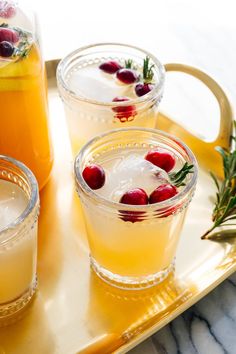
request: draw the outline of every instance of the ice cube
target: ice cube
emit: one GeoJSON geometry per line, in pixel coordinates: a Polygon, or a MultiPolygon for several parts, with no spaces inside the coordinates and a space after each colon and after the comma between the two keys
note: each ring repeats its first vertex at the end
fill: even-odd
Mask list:
{"type": "Polygon", "coordinates": [[[106,171],[106,181],[104,187],[99,190],[99,194],[108,199],[115,201],[119,201],[122,195],[126,192],[131,189],[137,188],[141,188],[145,190],[148,195],[156,188],[160,185],[169,182],[169,176],[165,171],[149,162],[142,156],[138,154],[131,154],[121,159],[106,171]]]}
{"type": "Polygon", "coordinates": [[[103,73],[97,66],[88,66],[90,67],[83,68],[77,71],[72,73],[68,80],[68,84],[75,93],[81,96],[99,101],[106,102],[111,102],[115,97],[119,96],[123,96],[132,97],[133,93],[132,87],[125,85],[122,86],[118,85],[117,81],[113,75],[103,73]]]}
{"type": "Polygon", "coordinates": [[[2,180],[0,180],[0,229],[5,227],[19,217],[20,215],[24,210],[27,204],[27,198],[25,194],[21,189],[21,188],[14,184],[10,182],[2,180]]]}

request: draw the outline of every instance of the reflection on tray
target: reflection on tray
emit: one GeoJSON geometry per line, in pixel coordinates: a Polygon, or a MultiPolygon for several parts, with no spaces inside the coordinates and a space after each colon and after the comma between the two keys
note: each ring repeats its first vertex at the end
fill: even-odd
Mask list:
{"type": "Polygon", "coordinates": [[[102,337],[101,340],[97,339],[96,344],[94,342],[91,348],[89,345],[82,353],[106,353],[108,341],[112,338],[113,345],[112,350],[118,348],[121,344],[129,341],[134,337],[143,332],[159,320],[172,312],[183,303],[192,296],[192,291],[194,291],[194,285],[186,287],[176,279],[173,273],[169,275],[167,279],[162,283],[152,288],[140,291],[129,290],[127,291],[115,288],[105,283],[91,270],[90,279],[90,295],[87,318],[94,318],[89,325],[89,330],[92,336],[97,334],[99,329],[104,328],[104,330],[109,329],[109,334],[106,338],[102,337]],[[127,330],[123,331],[124,327],[127,330]]]}

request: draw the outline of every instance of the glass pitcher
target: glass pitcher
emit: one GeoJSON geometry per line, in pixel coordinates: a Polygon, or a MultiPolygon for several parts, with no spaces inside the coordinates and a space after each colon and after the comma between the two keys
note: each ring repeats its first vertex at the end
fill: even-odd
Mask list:
{"type": "Polygon", "coordinates": [[[0,0],[0,105],[1,109],[0,120],[0,154],[8,155],[25,163],[34,173],[38,181],[40,189],[42,188],[48,180],[52,166],[53,159],[49,133],[48,120],[47,87],[45,68],[40,51],[36,22],[34,15],[24,6],[19,6],[17,1],[10,0],[0,0]]]}

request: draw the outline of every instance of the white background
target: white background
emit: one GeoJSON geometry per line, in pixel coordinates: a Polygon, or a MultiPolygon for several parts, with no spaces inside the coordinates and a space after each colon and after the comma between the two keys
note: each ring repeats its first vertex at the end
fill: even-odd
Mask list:
{"type": "MultiPolygon", "coordinates": [[[[193,1],[189,0],[135,0],[99,0],[73,0],[61,1],[51,0],[45,1],[33,0],[29,3],[37,12],[40,24],[44,56],[46,60],[63,57],[71,51],[84,45],[100,42],[107,42],[112,41],[136,45],[153,53],[164,63],[171,62],[179,62],[199,67],[215,78],[223,87],[229,96],[234,107],[236,103],[236,8],[235,1],[231,0],[220,1],[204,0],[193,1]]],[[[218,107],[212,96],[207,94],[207,90],[202,89],[196,80],[186,79],[184,75],[175,82],[174,74],[168,74],[164,99],[160,108],[192,130],[211,141],[216,136],[219,122],[218,107]]]]}

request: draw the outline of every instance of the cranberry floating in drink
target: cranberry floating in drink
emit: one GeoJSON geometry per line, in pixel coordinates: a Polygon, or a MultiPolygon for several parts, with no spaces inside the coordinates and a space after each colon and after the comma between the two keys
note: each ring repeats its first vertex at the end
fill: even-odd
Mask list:
{"type": "Polygon", "coordinates": [[[17,43],[19,41],[20,37],[19,33],[15,30],[8,28],[0,27],[0,42],[5,41],[9,42],[13,44],[17,43]]]}
{"type": "Polygon", "coordinates": [[[114,61],[107,61],[99,65],[99,69],[105,72],[105,73],[112,74],[116,73],[116,72],[122,68],[120,64],[118,62],[114,61]]]}
{"type": "Polygon", "coordinates": [[[174,186],[170,184],[163,184],[156,188],[151,194],[149,198],[149,203],[152,204],[161,202],[171,198],[175,196],[178,192],[177,188],[174,186]]]}
{"type": "Polygon", "coordinates": [[[14,51],[14,47],[11,43],[6,41],[2,41],[1,43],[0,41],[0,56],[4,58],[4,57],[6,58],[7,57],[11,57],[13,55],[14,51]]]}
{"type": "Polygon", "coordinates": [[[139,188],[135,188],[137,189],[132,189],[124,193],[120,200],[120,203],[132,205],[143,205],[148,204],[148,197],[146,193],[143,189],[139,188]]]}
{"type": "MultiPolygon", "coordinates": [[[[137,114],[135,106],[129,105],[127,102],[127,105],[121,106],[122,105],[112,108],[112,109],[116,114],[115,113],[115,118],[122,122],[132,121],[137,114]]],[[[131,100],[127,97],[116,97],[111,101],[114,102],[126,102],[131,100]]]]}
{"type": "Polygon", "coordinates": [[[88,185],[90,188],[95,190],[100,188],[104,185],[105,181],[105,173],[102,167],[98,165],[92,164],[84,168],[82,175],[85,181],[88,185]]]}
{"type": "Polygon", "coordinates": [[[157,149],[153,149],[148,152],[145,157],[146,160],[163,169],[167,172],[171,171],[175,165],[175,158],[173,154],[167,150],[162,148],[155,148],[157,149]]]}
{"type": "Polygon", "coordinates": [[[117,79],[123,83],[126,84],[131,84],[135,83],[138,79],[138,74],[134,70],[128,69],[120,69],[116,74],[117,79]]]}
{"type": "Polygon", "coordinates": [[[148,93],[152,90],[154,86],[153,84],[144,83],[140,83],[136,85],[135,88],[136,95],[140,97],[143,96],[148,93]]]}
{"type": "Polygon", "coordinates": [[[100,277],[118,287],[138,289],[151,286],[163,280],[173,269],[173,264],[177,245],[184,220],[187,207],[191,200],[194,192],[197,175],[197,167],[195,159],[191,151],[184,144],[168,134],[152,129],[132,128],[111,131],[95,138],[83,147],[75,162],[75,174],[77,189],[83,205],[87,231],[90,247],[92,267],[100,277]],[[99,188],[94,189],[86,178],[84,173],[91,165],[100,166],[94,170],[100,175],[101,168],[106,179],[96,179],[100,184],[99,188]],[[155,160],[150,161],[147,157],[153,156],[154,151],[155,160]]]}

